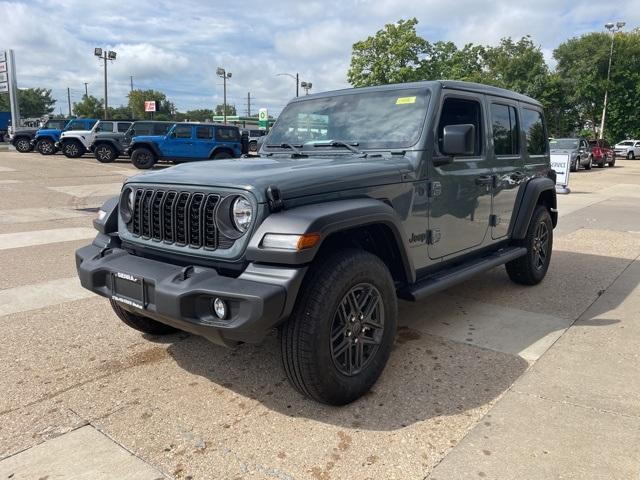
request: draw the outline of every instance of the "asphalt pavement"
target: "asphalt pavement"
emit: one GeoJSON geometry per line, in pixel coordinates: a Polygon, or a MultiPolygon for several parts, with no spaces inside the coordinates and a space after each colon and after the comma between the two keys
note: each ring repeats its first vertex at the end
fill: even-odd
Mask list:
{"type": "Polygon", "coordinates": [[[260,345],[228,350],[184,333],[159,339],[130,330],[116,318],[107,301],[81,288],[75,275],[74,251],[95,236],[90,223],[101,202],[118,193],[123,179],[140,172],[124,161],[103,165],[88,157],[78,159],[2,150],[0,154],[0,323],[2,330],[0,362],[0,479],[265,479],[549,479],[636,479],[640,474],[640,353],[640,287],[640,161],[617,160],[616,167],[571,173],[569,195],[559,197],[560,218],[550,270],[544,282],[534,288],[513,285],[500,267],[419,303],[400,303],[400,328],[388,367],[370,394],[346,408],[325,407],[301,397],[288,384],[280,366],[275,335],[260,345]]]}

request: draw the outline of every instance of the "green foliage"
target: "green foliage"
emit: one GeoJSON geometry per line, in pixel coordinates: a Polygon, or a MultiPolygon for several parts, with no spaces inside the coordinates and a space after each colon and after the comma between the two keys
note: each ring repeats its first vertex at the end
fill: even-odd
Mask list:
{"type": "Polygon", "coordinates": [[[169,101],[164,93],[156,90],[132,90],[128,96],[129,100],[128,105],[129,110],[133,113],[134,117],[139,119],[150,118],[151,114],[144,111],[144,101],[156,101],[156,111],[154,114],[154,119],[159,120],[170,120],[175,111],[175,107],[173,103],[169,101]]]}
{"type": "MultiPolygon", "coordinates": [[[[236,111],[236,106],[231,104],[227,104],[226,107],[226,115],[230,116],[234,116],[237,114],[236,111]]],[[[224,105],[222,104],[218,104],[215,109],[215,115],[224,115],[224,105]]]]}
{"type": "MultiPolygon", "coordinates": [[[[30,118],[41,117],[53,113],[56,101],[51,97],[51,89],[35,88],[28,88],[18,90],[19,105],[21,117],[26,118],[30,118]]],[[[10,107],[8,94],[0,94],[0,111],[9,111],[10,107]]]]}
{"type": "Polygon", "coordinates": [[[186,120],[191,121],[196,121],[200,122],[211,121],[214,115],[214,111],[210,109],[198,109],[196,110],[190,110],[183,114],[186,120]]]}
{"type": "Polygon", "coordinates": [[[82,100],[73,104],[73,112],[75,116],[90,118],[103,118],[104,114],[104,104],[103,100],[90,95],[89,96],[83,95],[82,100]]]}

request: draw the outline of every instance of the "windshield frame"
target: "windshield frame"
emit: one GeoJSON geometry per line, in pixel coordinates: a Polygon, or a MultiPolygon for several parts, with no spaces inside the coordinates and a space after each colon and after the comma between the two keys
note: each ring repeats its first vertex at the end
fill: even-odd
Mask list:
{"type": "MultiPolygon", "coordinates": [[[[313,96],[297,98],[288,103],[265,138],[263,146],[270,146],[268,153],[282,153],[291,154],[291,150],[285,147],[279,148],[277,146],[287,143],[293,144],[306,154],[311,152],[315,155],[356,154],[352,149],[340,147],[339,143],[344,142],[357,148],[359,153],[368,152],[401,151],[416,150],[425,137],[425,130],[431,108],[433,103],[434,91],[430,86],[410,84],[405,84],[398,88],[352,89],[313,96]],[[307,102],[341,98],[367,94],[371,95],[378,94],[401,98],[422,97],[424,101],[420,118],[416,120],[416,134],[415,139],[411,138],[411,143],[406,143],[402,145],[369,145],[370,141],[357,138],[333,138],[310,140],[305,142],[273,139],[272,134],[281,124],[284,115],[289,110],[307,102]],[[336,142],[335,148],[320,149],[314,148],[315,144],[326,144],[332,142],[336,142]]],[[[384,118],[380,118],[379,122],[384,122],[384,118]]]]}

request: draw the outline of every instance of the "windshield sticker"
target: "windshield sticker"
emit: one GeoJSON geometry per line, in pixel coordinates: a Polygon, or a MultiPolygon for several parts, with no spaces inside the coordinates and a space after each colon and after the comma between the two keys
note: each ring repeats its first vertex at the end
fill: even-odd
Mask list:
{"type": "Polygon", "coordinates": [[[396,103],[396,105],[407,104],[411,104],[415,103],[416,99],[416,96],[412,96],[408,97],[401,97],[397,98],[396,103]]]}

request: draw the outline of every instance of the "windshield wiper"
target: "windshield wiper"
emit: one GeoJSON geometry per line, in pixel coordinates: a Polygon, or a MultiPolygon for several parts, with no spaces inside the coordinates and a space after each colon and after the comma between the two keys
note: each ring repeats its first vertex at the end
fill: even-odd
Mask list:
{"type": "Polygon", "coordinates": [[[268,148],[288,148],[292,150],[294,155],[301,156],[308,156],[299,149],[303,146],[301,145],[296,145],[289,143],[282,143],[278,144],[266,144],[265,146],[268,148]]]}
{"type": "Polygon", "coordinates": [[[354,153],[363,154],[363,152],[354,147],[360,145],[356,142],[347,142],[340,140],[329,140],[331,141],[313,143],[313,147],[342,147],[346,148],[354,153]]]}

